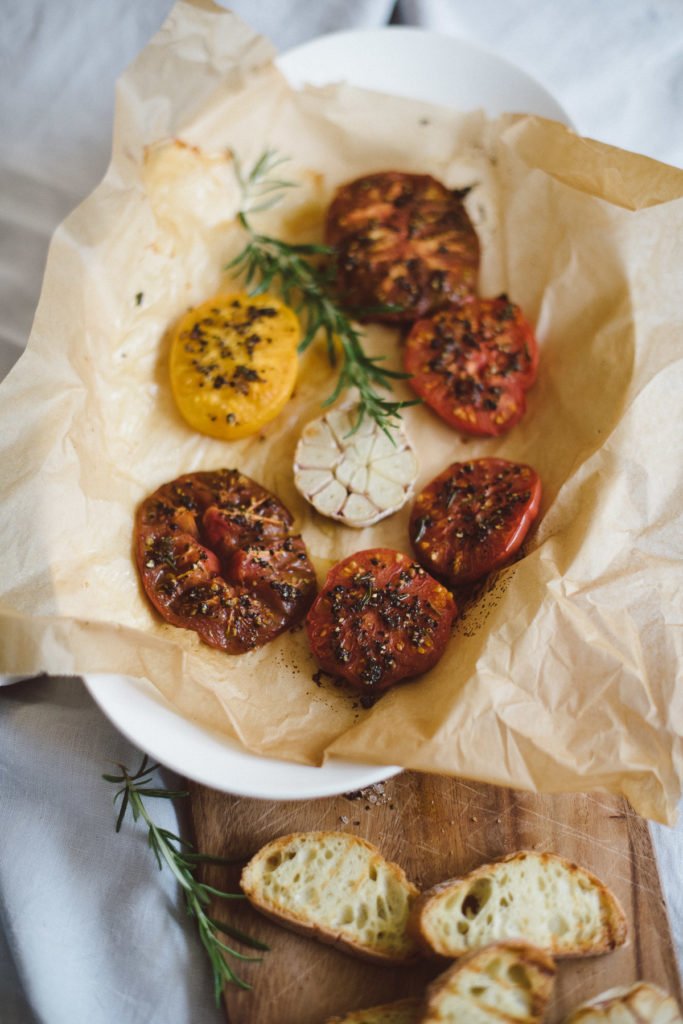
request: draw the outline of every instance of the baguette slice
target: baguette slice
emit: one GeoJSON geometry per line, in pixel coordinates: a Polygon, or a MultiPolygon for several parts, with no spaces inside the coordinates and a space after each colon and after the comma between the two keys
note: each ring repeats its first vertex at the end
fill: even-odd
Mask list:
{"type": "Polygon", "coordinates": [[[672,996],[657,986],[646,982],[639,982],[632,986],[617,988],[606,991],[575,1009],[566,1020],[566,1024],[683,1024],[683,1020],[678,1005],[672,996]]]}
{"type": "Polygon", "coordinates": [[[419,1012],[422,1005],[420,1000],[411,998],[352,1012],[342,1017],[336,1016],[327,1020],[324,1024],[417,1024],[419,1017],[419,1012]]]}
{"type": "Polygon", "coordinates": [[[464,877],[443,882],[420,896],[412,910],[409,928],[421,948],[448,957],[457,957],[495,941],[517,938],[531,942],[556,957],[590,956],[607,952],[625,943],[627,932],[626,918],[620,904],[606,886],[590,872],[555,854],[521,851],[480,867],[464,877]]]}
{"type": "Polygon", "coordinates": [[[552,993],[555,971],[554,961],[543,951],[525,942],[511,941],[490,945],[467,956],[435,980],[428,988],[426,1006],[417,1024],[534,1024],[541,1021],[552,993]]]}
{"type": "Polygon", "coordinates": [[[410,907],[419,892],[399,866],[385,860],[377,848],[359,837],[343,832],[311,832],[288,835],[274,840],[261,849],[243,869],[241,884],[245,895],[257,909],[287,927],[343,949],[362,958],[385,964],[411,962],[417,955],[416,947],[406,930],[410,907]]]}

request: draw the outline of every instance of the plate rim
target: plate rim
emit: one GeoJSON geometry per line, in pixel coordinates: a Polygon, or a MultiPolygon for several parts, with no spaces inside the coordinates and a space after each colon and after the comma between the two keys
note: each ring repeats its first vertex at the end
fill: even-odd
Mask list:
{"type": "Polygon", "coordinates": [[[125,738],[166,767],[195,782],[229,794],[245,798],[275,801],[296,801],[341,795],[348,792],[360,790],[387,780],[404,770],[399,766],[347,761],[343,759],[331,758],[320,767],[253,753],[219,732],[182,714],[145,677],[129,677],[118,674],[89,673],[81,677],[88,692],[104,715],[125,738]],[[177,720],[174,725],[181,730],[197,731],[197,741],[201,740],[222,749],[219,755],[227,758],[226,764],[232,757],[239,769],[236,782],[233,774],[226,781],[198,767],[190,772],[153,736],[143,742],[130,718],[119,719],[103,695],[109,686],[121,682],[133,689],[140,699],[158,703],[165,713],[177,720]],[[249,762],[275,766],[299,777],[296,790],[274,786],[268,791],[261,787],[248,785],[249,774],[241,775],[241,771],[249,762]],[[340,780],[338,771],[347,773],[340,780]]]}
{"type": "MultiPolygon", "coordinates": [[[[555,94],[534,76],[510,59],[483,45],[455,34],[442,32],[428,27],[398,24],[341,29],[321,34],[294,46],[275,56],[274,63],[287,79],[292,73],[291,64],[306,58],[317,49],[336,42],[354,44],[360,40],[381,39],[403,36],[441,46],[447,45],[477,58],[481,58],[499,65],[535,90],[549,106],[555,108],[556,119],[573,130],[577,130],[569,114],[555,94]]],[[[343,76],[337,77],[334,71],[328,81],[332,83],[343,81],[343,76]]],[[[293,88],[301,88],[300,72],[295,73],[300,82],[293,88]]],[[[515,113],[538,113],[538,111],[520,111],[515,113]]],[[[400,90],[398,95],[410,96],[400,90]]],[[[539,116],[550,117],[547,112],[539,116]]],[[[384,88],[385,92],[391,92],[390,88],[384,88]]],[[[430,101],[438,104],[438,99],[430,101]]]]}

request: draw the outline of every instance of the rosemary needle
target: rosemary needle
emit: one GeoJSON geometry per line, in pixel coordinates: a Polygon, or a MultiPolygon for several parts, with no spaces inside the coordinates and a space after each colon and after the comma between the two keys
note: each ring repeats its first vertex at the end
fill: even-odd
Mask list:
{"type": "Polygon", "coordinates": [[[283,199],[284,191],[295,185],[272,174],[287,158],[267,149],[247,175],[235,157],[235,167],[242,198],[237,220],[249,236],[245,247],[227,266],[238,274],[244,274],[247,287],[253,295],[265,293],[272,287],[277,287],[286,303],[294,306],[304,321],[305,332],[299,348],[303,353],[320,331],[324,333],[330,365],[338,365],[336,343],[341,347],[341,364],[336,386],[323,405],[331,405],[346,389],[356,387],[359,396],[358,417],[353,429],[358,428],[367,414],[393,439],[390,430],[400,417],[401,409],[417,402],[390,400],[377,389],[392,390],[392,380],[405,378],[410,375],[383,367],[384,357],[369,357],[364,350],[360,331],[336,302],[332,291],[335,274],[334,258],[337,250],[329,246],[316,244],[291,244],[256,231],[251,224],[249,215],[270,209],[283,199]]]}
{"type": "Polygon", "coordinates": [[[213,973],[215,998],[218,1005],[224,984],[232,983],[247,990],[252,987],[237,975],[225,956],[242,961],[259,962],[261,958],[247,956],[220,940],[219,933],[238,941],[251,949],[267,951],[267,946],[226,922],[209,915],[207,909],[213,897],[229,900],[240,900],[246,898],[241,894],[224,892],[198,880],[194,875],[195,866],[200,863],[227,864],[231,861],[194,852],[190,843],[168,830],[157,825],[149,815],[143,798],[156,798],[173,799],[188,796],[187,791],[174,791],[152,785],[152,776],[159,766],[149,764],[146,754],[136,772],[131,774],[124,765],[118,764],[121,775],[103,774],[103,779],[120,786],[113,801],[121,800],[115,830],[119,832],[126,813],[129,808],[135,821],[142,819],[148,827],[148,843],[154,853],[160,870],[166,864],[183,890],[188,914],[196,920],[200,938],[209,958],[213,973]]]}

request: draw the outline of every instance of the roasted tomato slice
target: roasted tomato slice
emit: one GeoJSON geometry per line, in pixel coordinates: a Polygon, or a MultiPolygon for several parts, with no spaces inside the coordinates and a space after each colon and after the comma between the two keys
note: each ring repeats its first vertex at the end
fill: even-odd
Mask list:
{"type": "Polygon", "coordinates": [[[338,190],[328,212],[326,224],[326,240],[338,251],[338,287],[342,301],[364,319],[391,322],[411,321],[445,305],[462,302],[476,291],[479,262],[479,241],[462,200],[464,192],[450,190],[429,175],[386,172],[362,177],[343,186],[338,190]]]}
{"type": "Polygon", "coordinates": [[[541,484],[537,473],[530,466],[496,458],[483,458],[466,462],[456,462],[435,478],[416,496],[409,524],[409,532],[416,556],[423,566],[450,585],[457,585],[477,580],[505,564],[519,548],[538,513],[541,497],[541,484]]]}
{"type": "Polygon", "coordinates": [[[346,558],[332,568],[307,617],[306,624],[312,652],[323,670],[334,676],[343,678],[366,693],[380,693],[401,679],[419,675],[433,666],[443,653],[456,612],[456,606],[451,594],[409,557],[396,551],[378,548],[364,551],[346,558]]]}
{"type": "Polygon", "coordinates": [[[221,439],[236,439],[255,433],[280,413],[292,393],[296,381],[298,366],[297,346],[300,339],[300,326],[296,314],[278,299],[269,295],[228,294],[212,298],[183,316],[173,332],[170,357],[170,375],[173,394],[180,412],[189,425],[199,432],[221,439]]]}
{"type": "Polygon", "coordinates": [[[535,382],[538,360],[538,349],[533,331],[518,306],[502,295],[494,299],[475,299],[459,308],[448,309],[415,323],[407,338],[404,360],[412,388],[449,425],[470,434],[492,436],[503,434],[522,418],[526,406],[524,392],[535,382]]]}
{"type": "Polygon", "coordinates": [[[303,618],[315,595],[316,577],[301,537],[292,531],[292,516],[274,495],[234,469],[187,474],[159,488],[139,507],[135,529],[136,559],[142,582],[149,600],[169,623],[196,631],[204,642],[234,655],[261,646],[303,618]]]}

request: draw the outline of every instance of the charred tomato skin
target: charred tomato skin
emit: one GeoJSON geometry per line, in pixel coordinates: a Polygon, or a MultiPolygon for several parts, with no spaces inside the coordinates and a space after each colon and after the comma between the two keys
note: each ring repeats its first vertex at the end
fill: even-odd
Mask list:
{"type": "Polygon", "coordinates": [[[525,393],[535,382],[538,364],[538,348],[533,330],[519,307],[503,294],[493,299],[473,299],[459,307],[441,311],[414,324],[406,340],[404,364],[412,388],[445,422],[459,431],[480,436],[499,436],[520,421],[526,409],[525,393]]]}
{"type": "Polygon", "coordinates": [[[272,493],[234,469],[187,474],[161,486],[141,503],[135,521],[135,554],[142,585],[148,599],[168,623],[195,631],[205,644],[236,655],[260,646],[302,620],[315,595],[316,577],[301,536],[292,531],[292,515],[272,493]]]}
{"type": "Polygon", "coordinates": [[[379,694],[397,682],[423,673],[435,665],[443,653],[457,609],[451,593],[404,553],[377,547],[351,555],[333,567],[307,616],[306,625],[311,650],[321,668],[330,675],[344,679],[366,694],[379,694]]]}
{"type": "Polygon", "coordinates": [[[541,481],[535,470],[528,465],[495,458],[483,458],[464,462],[455,462],[435,478],[417,495],[410,516],[409,533],[416,557],[423,566],[450,586],[457,586],[478,580],[506,564],[519,549],[538,513],[541,499],[541,481]]]}
{"type": "Polygon", "coordinates": [[[359,178],[339,188],[328,210],[326,222],[326,242],[337,249],[337,283],[341,301],[362,319],[390,323],[410,322],[446,305],[464,301],[476,292],[479,263],[479,240],[463,202],[464,190],[449,190],[432,176],[393,172],[381,172],[359,178]]]}

